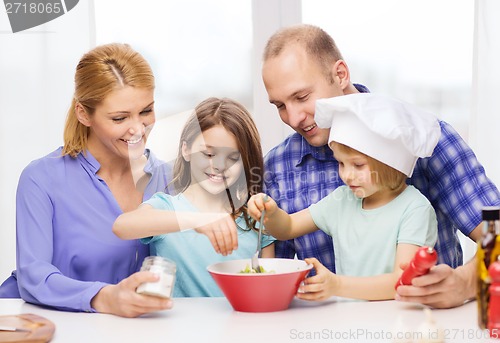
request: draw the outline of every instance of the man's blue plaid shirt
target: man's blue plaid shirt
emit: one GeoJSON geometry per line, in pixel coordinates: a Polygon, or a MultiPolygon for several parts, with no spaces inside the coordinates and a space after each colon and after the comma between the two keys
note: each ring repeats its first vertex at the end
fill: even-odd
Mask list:
{"type": "MultiPolygon", "coordinates": [[[[483,206],[500,205],[500,194],[496,186],[488,179],[482,166],[471,149],[454,129],[447,122],[440,121],[442,134],[432,156],[418,160],[412,176],[407,183],[412,184],[427,197],[435,209],[438,221],[438,240],[435,247],[439,257],[439,263],[445,263],[455,268],[463,263],[463,255],[457,232],[459,230],[468,236],[473,229],[480,224],[482,219],[481,212],[483,206]]],[[[312,147],[299,133],[293,133],[280,144],[271,150],[265,157],[265,192],[271,196],[284,211],[292,213],[302,210],[317,202],[339,186],[344,184],[338,175],[338,164],[328,146],[312,147]]],[[[276,257],[293,258],[296,254],[299,259],[315,257],[331,271],[335,271],[335,263],[332,238],[319,229],[318,231],[287,241],[276,241],[276,257]]],[[[361,91],[368,91],[363,85],[355,85],[361,91]]]]}

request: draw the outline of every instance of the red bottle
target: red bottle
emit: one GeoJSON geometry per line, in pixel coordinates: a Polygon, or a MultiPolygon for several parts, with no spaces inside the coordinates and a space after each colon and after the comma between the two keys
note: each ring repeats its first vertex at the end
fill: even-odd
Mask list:
{"type": "Polygon", "coordinates": [[[397,282],[394,289],[396,289],[401,285],[410,285],[413,278],[423,275],[429,272],[430,268],[436,264],[437,260],[437,253],[432,247],[422,246],[417,251],[414,257],[397,282]]]}
{"type": "Polygon", "coordinates": [[[488,322],[487,327],[491,337],[496,338],[500,338],[500,261],[496,261],[491,263],[488,269],[489,276],[491,281],[491,285],[489,287],[489,291],[490,295],[489,299],[488,316],[488,322]]]}

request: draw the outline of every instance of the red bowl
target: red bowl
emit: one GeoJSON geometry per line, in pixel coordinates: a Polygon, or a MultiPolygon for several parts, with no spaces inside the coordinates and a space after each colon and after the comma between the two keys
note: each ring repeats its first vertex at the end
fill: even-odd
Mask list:
{"type": "Polygon", "coordinates": [[[222,262],[210,265],[207,269],[226,297],[232,306],[234,310],[244,312],[269,312],[286,310],[297,292],[299,286],[312,268],[312,265],[308,265],[302,260],[293,259],[261,258],[258,263],[268,272],[264,273],[239,273],[252,263],[250,259],[235,260],[222,262]]]}

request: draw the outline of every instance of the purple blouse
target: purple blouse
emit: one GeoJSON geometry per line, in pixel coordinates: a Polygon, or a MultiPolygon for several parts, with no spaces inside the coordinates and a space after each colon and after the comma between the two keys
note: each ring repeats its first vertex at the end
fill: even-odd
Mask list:
{"type": "MultiPolygon", "coordinates": [[[[47,156],[30,163],[21,174],[18,186],[16,202],[17,256],[17,269],[12,275],[0,288],[0,297],[15,297],[20,295],[27,302],[45,305],[64,310],[93,312],[90,302],[102,287],[108,284],[115,284],[138,270],[145,256],[149,255],[148,246],[142,244],[137,240],[122,240],[112,233],[112,223],[122,211],[104,180],[97,175],[100,165],[88,151],[86,155],[80,154],[75,158],[68,156],[61,156],[61,147],[47,156]]],[[[170,175],[168,166],[155,158],[147,149],[148,160],[144,171],[152,176],[142,199],[147,200],[157,191],[163,191],[170,175]]]]}

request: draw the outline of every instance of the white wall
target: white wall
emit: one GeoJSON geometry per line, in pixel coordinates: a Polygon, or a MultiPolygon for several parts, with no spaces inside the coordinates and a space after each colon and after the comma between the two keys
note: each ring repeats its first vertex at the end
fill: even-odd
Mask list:
{"type": "Polygon", "coordinates": [[[252,6],[254,27],[253,76],[254,106],[253,116],[261,136],[263,149],[265,154],[273,147],[278,144],[287,136],[293,132],[290,128],[282,123],[279,117],[275,106],[270,104],[268,100],[268,96],[263,83],[261,75],[262,55],[265,45],[270,36],[277,30],[282,27],[300,23],[301,21],[301,0],[252,0],[252,6]]]}
{"type": "Polygon", "coordinates": [[[500,91],[500,39],[499,35],[500,29],[500,2],[495,0],[480,0],[475,2],[474,54],[471,117],[470,138],[469,143],[473,148],[479,160],[484,165],[488,176],[500,187],[500,118],[498,102],[498,95],[500,91]]]}
{"type": "Polygon", "coordinates": [[[181,131],[189,116],[193,110],[189,110],[160,119],[157,119],[153,129],[148,137],[147,146],[157,157],[164,161],[172,161],[176,159],[178,151],[178,148],[181,131]]]}
{"type": "Polygon", "coordinates": [[[81,55],[93,45],[92,40],[90,15],[92,2],[80,1],[77,6],[66,14],[51,22],[24,32],[12,33],[5,11],[0,9],[0,168],[0,283],[4,280],[15,267],[15,195],[18,178],[23,168],[31,161],[48,153],[62,144],[62,132],[67,110],[71,100],[74,70],[81,55]]]}

